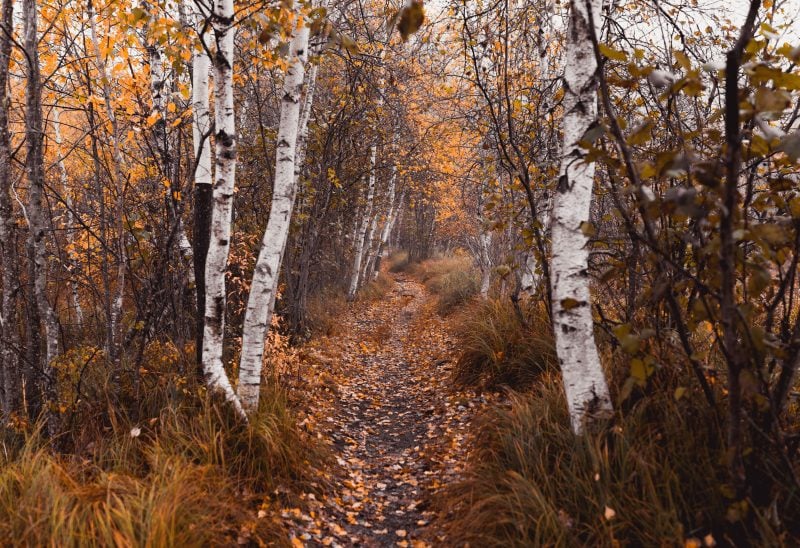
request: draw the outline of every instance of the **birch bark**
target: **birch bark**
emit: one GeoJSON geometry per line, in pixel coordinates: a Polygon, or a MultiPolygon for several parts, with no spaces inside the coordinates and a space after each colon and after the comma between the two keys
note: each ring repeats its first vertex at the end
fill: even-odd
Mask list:
{"type": "Polygon", "coordinates": [[[486,228],[482,227],[479,237],[479,244],[481,279],[480,294],[483,299],[488,298],[491,280],[491,259],[490,252],[492,240],[492,234],[486,228]]]}
{"type": "Polygon", "coordinates": [[[383,228],[382,228],[377,247],[370,265],[369,276],[373,281],[376,280],[380,272],[382,258],[386,252],[386,248],[391,231],[394,223],[397,200],[396,193],[396,168],[393,167],[392,177],[390,181],[389,195],[390,199],[389,206],[383,228]]]}
{"type": "MultiPolygon", "coordinates": [[[[43,129],[41,102],[41,80],[38,53],[37,8],[35,0],[23,0],[24,46],[28,69],[26,84],[25,136],[27,153],[26,168],[29,183],[27,211],[29,227],[29,244],[32,263],[34,296],[39,315],[44,327],[45,345],[45,354],[42,360],[39,376],[39,387],[44,397],[45,404],[43,408],[47,418],[48,433],[51,437],[57,434],[57,417],[51,408],[57,399],[55,379],[53,363],[58,354],[58,320],[54,311],[47,298],[47,255],[45,234],[48,227],[43,205],[44,186],[43,129]]],[[[30,325],[30,329],[39,329],[40,325],[30,325]]]]}
{"type": "Polygon", "coordinates": [[[214,56],[215,154],[216,180],[214,184],[209,246],[205,269],[206,296],[205,300],[202,357],[203,370],[209,387],[222,393],[241,417],[247,417],[222,365],[226,304],[225,277],[230,245],[236,162],[236,137],[233,86],[234,39],[234,0],[216,0],[211,17],[213,31],[217,48],[214,56]]]}
{"type": "Polygon", "coordinates": [[[301,108],[301,102],[310,28],[299,19],[290,46],[290,61],[285,78],[277,140],[275,180],[269,218],[256,264],[250,291],[244,323],[238,394],[245,409],[250,413],[256,412],[258,405],[265,339],[271,319],[281,262],[287,239],[297,190],[297,169],[296,158],[301,108]]]}
{"type": "Polygon", "coordinates": [[[590,281],[588,273],[588,239],[582,230],[584,223],[589,221],[594,172],[594,165],[584,161],[584,153],[578,144],[597,117],[596,75],[597,65],[591,42],[589,8],[597,25],[600,20],[602,0],[571,0],[570,15],[565,54],[564,89],[564,143],[559,181],[554,199],[552,219],[552,277],[553,321],[556,344],[573,431],[580,435],[587,420],[612,413],[612,406],[606,381],[594,339],[590,299],[590,281]]]}
{"type": "Polygon", "coordinates": [[[370,151],[370,170],[367,194],[365,207],[359,228],[356,234],[355,247],[355,254],[348,294],[348,300],[353,300],[359,287],[361,265],[363,258],[367,234],[372,213],[376,178],[375,165],[376,167],[377,144],[372,144],[370,151]]]}

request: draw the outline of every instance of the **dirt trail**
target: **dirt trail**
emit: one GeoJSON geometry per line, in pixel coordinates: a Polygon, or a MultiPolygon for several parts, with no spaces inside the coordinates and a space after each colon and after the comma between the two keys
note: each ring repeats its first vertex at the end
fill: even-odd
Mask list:
{"type": "Polygon", "coordinates": [[[450,380],[453,344],[443,320],[433,312],[433,301],[420,283],[397,275],[393,289],[379,303],[357,303],[341,321],[341,333],[316,345],[306,356],[313,370],[303,373],[321,379],[327,395],[310,404],[308,421],[319,436],[330,441],[338,468],[332,475],[337,490],[326,497],[307,496],[308,513],[287,513],[294,544],[337,546],[425,546],[438,543],[434,513],[429,506],[433,494],[460,472],[465,458],[467,425],[484,399],[455,391],[450,380]]]}

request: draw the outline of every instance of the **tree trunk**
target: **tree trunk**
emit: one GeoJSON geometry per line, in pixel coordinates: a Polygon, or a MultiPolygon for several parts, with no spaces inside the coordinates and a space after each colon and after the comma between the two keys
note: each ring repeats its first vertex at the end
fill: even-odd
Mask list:
{"type": "Polygon", "coordinates": [[[396,211],[403,198],[402,193],[399,202],[396,198],[396,190],[395,186],[396,172],[396,168],[393,168],[393,172],[389,192],[390,201],[384,225],[381,232],[377,248],[371,266],[371,280],[376,280],[380,272],[381,262],[387,250],[387,245],[396,217],[396,211]]]}
{"type": "Polygon", "coordinates": [[[5,416],[19,411],[21,407],[21,377],[17,352],[18,339],[16,294],[19,286],[16,274],[18,269],[15,227],[11,194],[12,177],[11,168],[11,146],[8,125],[8,86],[9,64],[12,48],[11,35],[13,31],[13,0],[3,0],[0,14],[3,28],[0,32],[0,247],[3,271],[2,278],[2,293],[0,333],[2,337],[0,353],[3,397],[2,402],[2,410],[5,416]]]}
{"type": "Polygon", "coordinates": [[[300,121],[302,92],[310,28],[304,24],[296,29],[290,45],[290,63],[285,78],[277,140],[275,179],[270,213],[252,280],[243,329],[243,338],[238,393],[244,407],[250,413],[257,411],[265,340],[271,319],[280,268],[290,226],[297,188],[296,157],[298,135],[300,121]]]}
{"type": "Polygon", "coordinates": [[[613,411],[606,381],[594,339],[590,295],[590,280],[588,270],[588,239],[582,229],[589,220],[595,164],[583,161],[584,153],[578,144],[597,117],[596,76],[597,65],[591,40],[590,20],[598,21],[603,0],[572,0],[567,37],[564,82],[564,145],[559,179],[553,205],[552,246],[552,275],[553,321],[556,344],[573,430],[577,434],[581,434],[586,421],[613,411]]]}
{"type": "Polygon", "coordinates": [[[77,277],[77,273],[80,268],[80,261],[75,259],[74,248],[75,235],[74,222],[74,207],[68,182],[68,175],[62,154],[62,138],[60,130],[60,110],[57,106],[53,106],[53,127],[58,159],[59,174],[66,207],[66,233],[68,248],[67,270],[70,280],[70,290],[71,307],[75,314],[78,330],[83,327],[83,311],[80,303],[77,277]]]}
{"type": "Polygon", "coordinates": [[[376,177],[375,167],[376,165],[377,145],[373,144],[370,150],[370,170],[366,202],[359,228],[355,237],[355,253],[350,282],[347,296],[348,300],[353,300],[359,287],[361,267],[365,249],[367,234],[372,214],[376,177]]]}
{"type": "Polygon", "coordinates": [[[203,24],[202,17],[195,9],[194,22],[200,33],[201,47],[196,47],[193,54],[192,77],[193,144],[194,154],[194,168],[193,172],[194,186],[194,273],[196,288],[197,309],[196,314],[196,362],[201,373],[203,372],[203,339],[206,290],[205,271],[210,239],[213,203],[212,170],[210,146],[211,121],[209,111],[209,83],[210,61],[206,49],[208,34],[199,30],[203,24]]]}
{"type": "Polygon", "coordinates": [[[479,237],[481,272],[481,279],[480,294],[483,299],[488,298],[491,280],[491,273],[492,269],[490,252],[492,239],[492,234],[487,229],[482,227],[482,231],[479,237]]]}
{"type": "Polygon", "coordinates": [[[205,272],[206,297],[204,311],[203,356],[203,371],[210,389],[220,391],[231,404],[240,416],[245,417],[241,404],[234,391],[223,365],[223,350],[226,304],[225,277],[230,245],[236,162],[236,138],[233,81],[234,41],[234,9],[233,0],[218,0],[214,5],[212,21],[217,49],[214,58],[215,142],[216,181],[214,187],[210,237],[205,272]]]}
{"type": "Polygon", "coordinates": [[[119,385],[122,366],[121,361],[121,322],[126,280],[127,255],[123,208],[126,180],[123,170],[123,160],[120,147],[119,127],[114,108],[111,101],[112,93],[106,67],[105,60],[101,52],[100,45],[97,34],[97,25],[92,0],[88,1],[88,11],[90,26],[90,35],[94,50],[97,67],[100,75],[100,84],[103,91],[104,104],[112,129],[111,139],[114,168],[112,186],[117,194],[114,214],[116,226],[117,293],[111,307],[109,346],[108,351],[109,358],[115,369],[113,376],[114,389],[118,389],[119,385]]]}
{"type": "MultiPolygon", "coordinates": [[[[48,434],[53,437],[58,433],[58,418],[53,409],[57,400],[55,377],[53,363],[58,354],[58,322],[55,312],[47,299],[47,255],[45,234],[48,225],[44,210],[43,197],[44,193],[43,126],[41,104],[41,80],[38,53],[37,8],[35,0],[23,0],[24,26],[24,44],[28,67],[26,86],[26,102],[25,123],[27,156],[26,167],[29,183],[27,213],[30,233],[29,242],[32,257],[33,283],[34,296],[39,317],[44,325],[45,353],[40,362],[39,387],[45,404],[43,408],[46,414],[48,434]]],[[[38,331],[39,325],[30,325],[29,329],[38,331]]]]}

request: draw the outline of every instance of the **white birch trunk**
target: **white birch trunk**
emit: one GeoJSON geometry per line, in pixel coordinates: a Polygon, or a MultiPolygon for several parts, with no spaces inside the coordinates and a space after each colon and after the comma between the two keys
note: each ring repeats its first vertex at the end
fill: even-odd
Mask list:
{"type": "Polygon", "coordinates": [[[275,179],[270,214],[253,276],[244,323],[238,394],[245,409],[250,413],[257,412],[265,341],[271,319],[281,261],[288,235],[297,188],[296,157],[301,107],[301,100],[310,28],[304,24],[296,29],[290,45],[290,62],[285,78],[277,140],[275,179]]]}
{"type": "Polygon", "coordinates": [[[377,146],[373,144],[370,150],[370,170],[366,204],[360,226],[356,234],[355,247],[355,254],[348,294],[348,300],[353,300],[359,287],[361,269],[361,265],[364,254],[367,233],[371,219],[373,205],[376,176],[375,169],[376,162],[377,146]]]}
{"type": "MultiPolygon", "coordinates": [[[[193,142],[195,158],[194,185],[212,185],[212,165],[210,151],[210,139],[211,123],[209,111],[209,83],[210,61],[205,48],[202,44],[193,54],[192,84],[193,142]]],[[[200,39],[204,44],[208,44],[209,33],[202,33],[200,39]]],[[[196,24],[201,25],[200,17],[198,15],[196,24]]]]}
{"type": "Polygon", "coordinates": [[[210,239],[205,271],[206,283],[203,347],[203,369],[208,387],[220,391],[241,417],[246,417],[241,404],[232,387],[223,365],[223,350],[226,303],[225,276],[230,246],[236,163],[236,137],[233,83],[234,43],[234,0],[215,0],[212,21],[217,50],[214,63],[215,137],[216,180],[213,191],[213,206],[210,239]]]}
{"type": "Polygon", "coordinates": [[[396,169],[394,166],[390,184],[389,193],[390,199],[389,206],[384,224],[379,239],[377,248],[370,264],[371,274],[370,278],[375,281],[380,273],[380,262],[386,254],[386,248],[393,225],[395,216],[396,198],[395,180],[396,178],[396,169]]]}
{"type": "Polygon", "coordinates": [[[582,0],[572,0],[566,46],[564,114],[564,144],[560,175],[553,205],[552,246],[552,279],[553,317],[557,354],[559,359],[573,431],[581,435],[586,422],[596,417],[609,414],[613,410],[606,381],[594,339],[588,267],[588,239],[582,230],[582,223],[589,221],[594,172],[594,164],[583,162],[584,152],[578,144],[597,116],[596,75],[597,65],[590,37],[589,8],[595,22],[599,22],[602,0],[592,0],[588,5],[582,0]]]}
{"type": "Polygon", "coordinates": [[[480,255],[481,271],[481,279],[480,294],[483,299],[488,298],[491,280],[491,260],[490,253],[492,238],[492,234],[484,228],[479,236],[480,255]]]}
{"type": "Polygon", "coordinates": [[[66,215],[65,226],[68,248],[68,257],[67,261],[70,280],[70,293],[71,305],[79,328],[83,327],[83,313],[79,297],[79,291],[76,274],[81,264],[73,258],[75,234],[74,225],[73,203],[68,182],[68,175],[64,160],[62,148],[62,137],[60,129],[60,108],[56,105],[53,109],[53,125],[58,165],[62,190],[66,205],[66,215]]]}
{"type": "Polygon", "coordinates": [[[364,257],[363,264],[359,278],[359,284],[362,285],[367,282],[369,275],[369,270],[372,261],[377,250],[374,249],[375,243],[375,233],[377,229],[379,214],[377,213],[372,217],[367,235],[365,239],[364,248],[364,257]]]}
{"type": "Polygon", "coordinates": [[[539,276],[536,272],[537,263],[534,251],[529,249],[524,255],[524,260],[522,266],[522,273],[520,279],[520,290],[522,294],[529,296],[533,294],[539,282],[539,276]]]}

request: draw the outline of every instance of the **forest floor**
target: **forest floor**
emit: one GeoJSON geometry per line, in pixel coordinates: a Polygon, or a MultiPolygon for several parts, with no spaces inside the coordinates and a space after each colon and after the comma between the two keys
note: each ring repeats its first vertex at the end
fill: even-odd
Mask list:
{"type": "Polygon", "coordinates": [[[437,513],[433,503],[439,490],[454,480],[463,469],[467,454],[469,424],[491,396],[462,391],[453,386],[451,378],[455,347],[446,321],[435,313],[435,299],[417,282],[402,275],[393,275],[395,283],[382,299],[372,302],[356,302],[341,316],[335,333],[312,341],[301,351],[300,367],[294,382],[299,382],[305,401],[301,402],[301,425],[330,447],[333,458],[329,468],[319,472],[328,487],[317,494],[304,493],[296,508],[287,508],[281,513],[291,533],[291,542],[297,546],[428,546],[445,541],[437,527],[437,513]]]}

